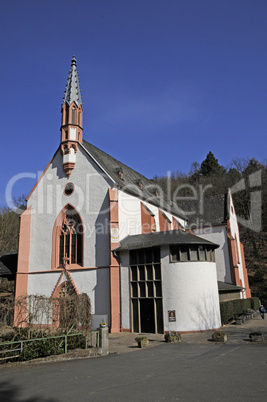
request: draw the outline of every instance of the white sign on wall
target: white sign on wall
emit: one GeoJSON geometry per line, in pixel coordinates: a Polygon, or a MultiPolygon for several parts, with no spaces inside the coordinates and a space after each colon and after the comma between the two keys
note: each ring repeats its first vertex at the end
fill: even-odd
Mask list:
{"type": "Polygon", "coordinates": [[[119,229],[117,228],[111,228],[111,243],[118,243],[119,241],[119,229]]]}

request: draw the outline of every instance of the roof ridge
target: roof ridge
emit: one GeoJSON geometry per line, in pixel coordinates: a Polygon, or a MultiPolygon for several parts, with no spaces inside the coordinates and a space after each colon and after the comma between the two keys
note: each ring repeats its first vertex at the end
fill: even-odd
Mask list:
{"type": "MultiPolygon", "coordinates": [[[[88,144],[96,149],[101,152],[101,153],[106,155],[111,158],[116,162],[121,165],[125,166],[126,168],[131,170],[137,174],[138,176],[142,176],[145,179],[152,182],[157,183],[152,179],[150,179],[145,176],[129,166],[122,162],[117,159],[111,155],[97,147],[91,143],[83,139],[83,143],[84,142],[88,144]]],[[[119,165],[118,167],[120,167],[119,165]]]]}

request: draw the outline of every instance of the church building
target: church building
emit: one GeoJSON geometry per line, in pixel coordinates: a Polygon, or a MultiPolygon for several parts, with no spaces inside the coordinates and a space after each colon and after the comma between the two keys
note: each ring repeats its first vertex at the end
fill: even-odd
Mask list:
{"type": "MultiPolygon", "coordinates": [[[[230,215],[224,209],[223,218],[212,224],[209,231],[190,226],[186,216],[172,200],[168,199],[158,185],[85,140],[83,126],[83,110],[76,61],[73,56],[62,108],[60,145],[27,198],[27,209],[21,216],[16,292],[16,298],[32,295],[41,295],[47,297],[58,297],[63,286],[68,283],[77,294],[86,293],[90,299],[93,317],[106,317],[112,333],[123,331],[162,333],[172,331],[186,332],[215,329],[221,327],[219,299],[250,297],[243,250],[239,237],[238,227],[230,191],[225,200],[230,206],[230,215]]],[[[56,326],[52,313],[49,322],[38,323],[51,327],[56,326]]]]}

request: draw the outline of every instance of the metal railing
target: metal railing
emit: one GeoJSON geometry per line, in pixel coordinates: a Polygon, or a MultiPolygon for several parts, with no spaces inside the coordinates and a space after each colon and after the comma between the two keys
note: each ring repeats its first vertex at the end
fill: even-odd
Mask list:
{"type": "MultiPolygon", "coordinates": [[[[94,347],[99,348],[99,331],[87,331],[89,332],[71,333],[66,334],[48,337],[37,338],[21,340],[9,342],[0,343],[0,356],[3,355],[16,352],[17,354],[0,357],[0,361],[3,360],[12,359],[20,357],[25,349],[25,344],[43,341],[44,342],[53,339],[58,339],[62,338],[62,342],[58,344],[58,349],[61,348],[64,342],[64,353],[68,353],[68,338],[78,336],[85,336],[85,345],[84,350],[88,349],[88,337],[90,337],[90,347],[94,347]],[[1,350],[2,347],[7,347],[11,345],[14,345],[14,349],[7,349],[1,350]],[[94,343],[93,340],[93,335],[96,333],[94,343]],[[95,346],[92,344],[95,343],[95,346]]],[[[50,353],[45,356],[53,355],[58,353],[50,353]]],[[[30,358],[25,360],[32,360],[30,358]]],[[[43,355],[39,357],[44,357],[43,355]]]]}

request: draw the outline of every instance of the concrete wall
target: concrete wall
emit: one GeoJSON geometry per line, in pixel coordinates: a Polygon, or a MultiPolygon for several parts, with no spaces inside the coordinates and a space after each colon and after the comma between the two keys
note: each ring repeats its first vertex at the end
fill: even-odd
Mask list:
{"type": "Polygon", "coordinates": [[[169,247],[162,247],[161,252],[161,265],[162,275],[163,297],[164,325],[164,331],[194,331],[214,329],[221,326],[216,269],[215,263],[211,262],[187,262],[169,263],[169,247]],[[168,310],[176,310],[176,322],[168,323],[168,310]]]}
{"type": "Polygon", "coordinates": [[[195,229],[194,233],[199,236],[214,243],[219,244],[220,247],[215,250],[215,255],[217,275],[217,280],[228,283],[233,283],[232,273],[231,268],[229,253],[230,253],[227,232],[226,226],[218,226],[216,227],[200,229],[195,229]]]}

